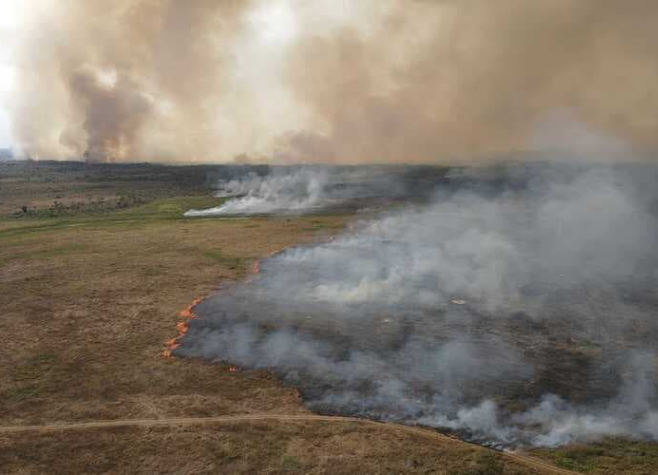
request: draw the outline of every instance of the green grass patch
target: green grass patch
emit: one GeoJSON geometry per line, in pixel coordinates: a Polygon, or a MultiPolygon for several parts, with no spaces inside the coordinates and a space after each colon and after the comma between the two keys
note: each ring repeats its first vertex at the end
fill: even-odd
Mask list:
{"type": "Polygon", "coordinates": [[[554,449],[546,449],[536,450],[535,454],[552,461],[559,467],[583,473],[656,473],[655,469],[658,465],[658,444],[650,442],[628,440],[624,439],[607,439],[596,443],[571,445],[554,449]]]}
{"type": "Polygon", "coordinates": [[[41,250],[30,254],[31,257],[36,258],[46,258],[59,257],[72,254],[83,252],[89,250],[88,246],[81,244],[72,244],[64,246],[56,247],[49,249],[41,250]]]}
{"type": "Polygon", "coordinates": [[[325,230],[337,230],[345,228],[343,224],[338,224],[317,220],[312,220],[310,225],[305,227],[303,231],[310,231],[315,232],[325,230]]]}
{"type": "Polygon", "coordinates": [[[172,218],[170,217],[182,218],[184,213],[192,209],[205,209],[219,206],[225,202],[227,198],[218,198],[210,196],[195,196],[189,197],[179,197],[156,200],[148,204],[116,212],[117,215],[128,216],[148,216],[160,218],[172,218]]]}
{"type": "Polygon", "coordinates": [[[8,399],[15,401],[22,401],[34,397],[39,396],[40,392],[40,386],[35,384],[26,384],[22,385],[16,386],[8,390],[6,394],[8,399]]]}
{"type": "Polygon", "coordinates": [[[24,260],[41,259],[56,258],[89,251],[89,247],[82,244],[71,244],[68,245],[50,248],[29,252],[15,252],[9,253],[5,256],[0,258],[0,265],[4,265],[12,262],[13,261],[24,260]]]}
{"type": "Polygon", "coordinates": [[[33,233],[40,233],[46,231],[57,231],[70,228],[91,229],[127,229],[176,220],[185,220],[184,213],[191,209],[201,209],[220,206],[226,199],[209,196],[198,196],[196,197],[180,197],[157,200],[147,204],[123,210],[117,210],[100,214],[86,215],[84,214],[54,218],[49,217],[40,219],[22,218],[2,218],[4,223],[11,222],[12,226],[0,230],[0,241],[16,237],[24,237],[33,233]]]}
{"type": "Polygon", "coordinates": [[[46,382],[58,361],[57,355],[49,352],[45,352],[29,358],[17,365],[14,369],[11,377],[13,385],[5,393],[8,398],[15,401],[20,401],[39,396],[44,390],[46,386],[46,382]]]}
{"type": "Polygon", "coordinates": [[[572,454],[567,454],[563,456],[559,457],[555,459],[555,463],[558,467],[574,471],[581,472],[587,472],[591,471],[594,467],[593,466],[585,455],[576,453],[572,454]]]}
{"type": "Polygon", "coordinates": [[[13,380],[17,382],[20,381],[33,380],[38,379],[49,372],[57,361],[57,357],[54,353],[46,352],[29,358],[14,368],[13,380]]]}
{"type": "Polygon", "coordinates": [[[297,472],[302,469],[302,465],[296,457],[292,456],[284,456],[282,459],[281,470],[285,472],[297,472]]]}
{"type": "Polygon", "coordinates": [[[220,249],[214,249],[212,250],[208,250],[203,252],[204,256],[209,259],[217,263],[219,263],[231,269],[245,268],[247,263],[250,259],[243,257],[237,257],[224,255],[220,249]]]}
{"type": "Polygon", "coordinates": [[[456,472],[461,475],[501,475],[504,473],[505,467],[500,455],[500,454],[492,452],[485,452],[478,455],[474,466],[459,472],[456,472]]]}

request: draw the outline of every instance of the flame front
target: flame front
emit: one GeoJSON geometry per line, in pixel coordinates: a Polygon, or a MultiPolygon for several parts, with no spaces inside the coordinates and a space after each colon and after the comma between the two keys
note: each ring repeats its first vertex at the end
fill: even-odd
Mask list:
{"type": "MultiPolygon", "coordinates": [[[[187,307],[179,313],[181,320],[176,326],[179,332],[178,336],[167,341],[166,344],[166,348],[163,352],[163,356],[166,358],[171,358],[174,356],[172,352],[183,345],[179,340],[189,332],[190,326],[189,321],[198,318],[194,311],[195,307],[201,303],[204,299],[197,298],[187,307]]],[[[261,259],[256,259],[253,268],[253,273],[256,275],[260,274],[261,268],[261,259]]],[[[284,251],[286,249],[280,249],[282,250],[272,252],[268,257],[268,259],[284,251]]],[[[235,366],[231,366],[228,371],[235,372],[239,371],[239,368],[235,366]]]]}
{"type": "Polygon", "coordinates": [[[169,358],[173,357],[173,351],[181,346],[180,339],[188,333],[190,326],[188,321],[197,318],[197,316],[194,312],[195,307],[202,302],[202,299],[195,299],[190,305],[179,313],[182,320],[177,324],[177,328],[180,334],[174,338],[167,341],[166,344],[166,348],[163,353],[164,358],[169,358]]]}

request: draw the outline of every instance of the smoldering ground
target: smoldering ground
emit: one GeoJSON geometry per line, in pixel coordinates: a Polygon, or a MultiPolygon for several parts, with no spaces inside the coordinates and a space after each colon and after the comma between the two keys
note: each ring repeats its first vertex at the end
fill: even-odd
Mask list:
{"type": "Polygon", "coordinates": [[[323,211],[350,211],[376,208],[389,205],[393,202],[420,201],[428,199],[436,184],[444,180],[447,169],[416,166],[388,166],[346,167],[319,165],[304,165],[300,166],[252,167],[247,166],[234,168],[232,173],[217,182],[217,196],[230,198],[219,207],[202,210],[191,210],[186,213],[187,217],[284,213],[291,214],[323,211]]]}
{"type": "Polygon", "coordinates": [[[658,258],[656,252],[658,195],[653,186],[658,173],[653,166],[594,165],[573,163],[517,165],[481,172],[465,186],[439,186],[431,204],[409,206],[357,225],[338,239],[320,245],[290,249],[262,263],[260,276],[250,282],[229,287],[201,303],[176,355],[231,362],[247,368],[267,368],[279,373],[285,382],[300,388],[309,407],[320,412],[348,414],[457,430],[474,439],[500,445],[554,445],[614,435],[658,440],[657,360],[658,258]]]}

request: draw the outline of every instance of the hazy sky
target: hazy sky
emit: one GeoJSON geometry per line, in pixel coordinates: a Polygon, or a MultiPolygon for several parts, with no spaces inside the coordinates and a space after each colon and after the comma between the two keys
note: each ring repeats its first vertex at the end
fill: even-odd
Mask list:
{"type": "Polygon", "coordinates": [[[21,24],[22,10],[21,3],[26,0],[0,0],[0,148],[11,146],[11,137],[10,130],[9,115],[6,109],[6,103],[10,99],[14,85],[15,75],[15,64],[14,49],[17,39],[16,37],[21,24]]]}
{"type": "Polygon", "coordinates": [[[269,0],[0,0],[0,145],[9,142],[8,117],[14,142],[36,158],[210,162],[239,160],[349,163],[444,162],[531,148],[538,142],[545,148],[565,145],[551,134],[533,142],[538,131],[559,129],[562,137],[579,136],[581,130],[593,130],[603,137],[617,138],[643,152],[658,150],[658,62],[656,58],[658,1],[645,0],[269,0]]]}
{"type": "MultiPolygon", "coordinates": [[[[11,119],[9,110],[9,103],[17,94],[16,82],[19,63],[19,47],[24,26],[37,17],[47,15],[49,11],[54,11],[61,7],[56,0],[0,0],[0,148],[10,147],[14,145],[11,130],[11,119]]],[[[272,55],[272,49],[282,48],[296,36],[296,23],[293,12],[287,0],[260,0],[261,8],[256,8],[249,16],[249,23],[253,26],[255,47],[261,49],[264,56],[272,55]]],[[[323,0],[318,3],[327,3],[323,0]]]]}

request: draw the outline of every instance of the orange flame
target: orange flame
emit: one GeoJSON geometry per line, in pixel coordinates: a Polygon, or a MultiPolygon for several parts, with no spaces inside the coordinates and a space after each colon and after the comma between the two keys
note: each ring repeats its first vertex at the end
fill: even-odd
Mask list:
{"type": "Polygon", "coordinates": [[[173,351],[181,346],[180,339],[189,332],[190,325],[189,324],[189,320],[197,318],[197,316],[194,312],[195,307],[202,302],[202,299],[195,299],[189,306],[179,313],[179,316],[183,319],[176,325],[179,332],[179,335],[171,339],[166,342],[166,348],[163,352],[164,358],[169,358],[173,357],[173,351]]]}
{"type": "MultiPolygon", "coordinates": [[[[190,328],[190,324],[189,321],[197,318],[197,316],[194,312],[195,307],[201,303],[204,299],[197,298],[187,307],[179,313],[181,320],[176,326],[179,333],[176,337],[171,339],[166,342],[166,348],[163,352],[163,356],[166,358],[173,358],[173,351],[182,346],[180,339],[188,333],[190,328]]],[[[261,259],[257,259],[254,263],[253,271],[255,275],[261,273],[261,259]]],[[[283,252],[285,248],[278,251],[274,251],[268,255],[268,259],[276,255],[283,252]]],[[[240,369],[234,365],[229,368],[229,372],[238,372],[240,369]]]]}
{"type": "MultiPolygon", "coordinates": [[[[259,258],[255,260],[253,268],[253,272],[256,274],[260,274],[261,270],[261,264],[262,260],[263,259],[259,258]]],[[[276,251],[271,252],[266,258],[271,258],[285,251],[286,249],[287,248],[283,248],[283,249],[276,251]]]]}

